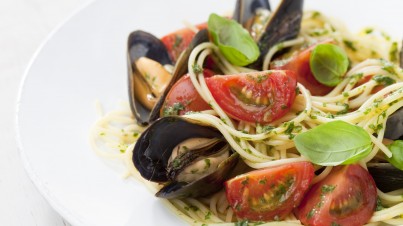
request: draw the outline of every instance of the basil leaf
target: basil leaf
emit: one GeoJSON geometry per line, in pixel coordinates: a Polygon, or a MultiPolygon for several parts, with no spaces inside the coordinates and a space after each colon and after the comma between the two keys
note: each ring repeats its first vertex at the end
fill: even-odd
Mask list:
{"type": "Polygon", "coordinates": [[[318,44],[312,51],[310,58],[310,67],[313,74],[317,81],[325,85],[330,86],[335,86],[341,82],[343,76],[346,72],[348,68],[349,62],[348,58],[345,52],[339,47],[333,44],[318,44]]]}
{"type": "Polygon", "coordinates": [[[260,53],[259,49],[257,45],[250,35],[248,31],[235,21],[219,16],[216,14],[210,14],[208,21],[208,27],[209,33],[213,40],[213,41],[218,47],[220,51],[224,56],[227,60],[233,64],[240,66],[244,66],[254,62],[258,58],[260,53]]]}
{"type": "Polygon", "coordinates": [[[371,151],[372,146],[371,139],[367,132],[362,128],[343,121],[335,121],[320,125],[312,129],[298,135],[294,139],[295,144],[298,151],[312,162],[319,165],[326,166],[334,166],[342,164],[350,164],[359,160],[368,155],[371,151]]]}
{"type": "Polygon", "coordinates": [[[390,158],[388,158],[388,160],[392,165],[401,170],[403,170],[403,141],[401,140],[397,140],[395,141],[389,145],[388,146],[388,147],[392,153],[392,157],[390,158]]]}

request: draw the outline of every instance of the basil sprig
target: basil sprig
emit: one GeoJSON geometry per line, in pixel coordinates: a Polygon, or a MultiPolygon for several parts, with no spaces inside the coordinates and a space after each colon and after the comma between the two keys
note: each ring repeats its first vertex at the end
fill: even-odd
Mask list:
{"type": "Polygon", "coordinates": [[[257,45],[250,35],[248,31],[235,21],[222,17],[216,14],[210,14],[208,21],[208,29],[213,42],[217,45],[220,51],[229,62],[236,65],[240,66],[244,66],[254,62],[258,58],[260,53],[259,49],[257,45]]]}
{"type": "Polygon", "coordinates": [[[350,164],[356,162],[369,154],[372,146],[371,139],[368,133],[362,128],[343,121],[335,121],[320,125],[312,129],[298,135],[294,139],[295,144],[298,151],[312,162],[319,165],[326,166],[334,166],[342,164],[350,164]]]}
{"type": "Polygon", "coordinates": [[[388,147],[392,153],[392,157],[390,158],[388,158],[388,160],[392,165],[401,170],[403,170],[403,141],[401,140],[397,140],[395,141],[389,145],[388,146],[388,147]]]}
{"type": "Polygon", "coordinates": [[[310,58],[310,67],[313,74],[317,81],[325,85],[330,86],[335,86],[341,82],[342,78],[346,72],[348,68],[349,62],[348,58],[345,52],[339,47],[333,44],[329,44],[318,44],[312,51],[310,58]]]}

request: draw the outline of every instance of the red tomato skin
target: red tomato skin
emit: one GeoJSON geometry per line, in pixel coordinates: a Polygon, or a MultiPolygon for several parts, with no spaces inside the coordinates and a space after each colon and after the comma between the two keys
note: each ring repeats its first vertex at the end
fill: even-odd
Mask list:
{"type": "MultiPolygon", "coordinates": [[[[169,34],[168,34],[161,38],[161,40],[164,44],[171,58],[174,62],[176,62],[181,53],[181,52],[185,50],[192,40],[196,33],[194,31],[189,28],[184,28],[179,30],[178,30],[169,34]]],[[[200,30],[206,28],[207,28],[207,23],[202,23],[195,26],[200,30]]]]}
{"type": "MultiPolygon", "coordinates": [[[[283,70],[270,70],[272,71],[267,71],[248,73],[243,73],[235,75],[216,75],[206,79],[207,85],[215,100],[224,111],[234,119],[255,123],[267,124],[281,117],[289,111],[295,99],[296,93],[296,84],[295,72],[283,70]],[[234,92],[234,90],[239,93],[245,88],[246,86],[246,90],[251,91],[251,98],[244,97],[244,99],[248,99],[255,102],[258,97],[261,102],[269,97],[268,105],[259,105],[247,103],[239,98],[234,92]],[[257,82],[261,76],[267,76],[267,79],[257,82]]],[[[243,97],[248,94],[242,93],[243,97]]]]}
{"type": "MultiPolygon", "coordinates": [[[[316,45],[313,45],[291,57],[291,59],[286,64],[279,66],[275,64],[271,64],[271,69],[284,70],[292,70],[296,72],[297,78],[297,82],[301,83],[304,87],[308,89],[312,95],[317,96],[322,96],[327,94],[334,88],[322,84],[318,82],[312,73],[310,66],[310,58],[312,50],[314,49],[316,45]]],[[[327,40],[320,43],[327,43],[331,40],[327,40]]]]}
{"type": "Polygon", "coordinates": [[[353,165],[339,166],[334,167],[329,175],[323,180],[312,186],[312,187],[305,196],[300,205],[296,208],[295,213],[297,217],[304,225],[317,226],[329,225],[352,226],[361,226],[368,222],[372,216],[376,206],[377,189],[374,181],[370,174],[358,164],[353,165]],[[324,185],[334,185],[335,187],[333,191],[324,194],[322,189],[324,185]],[[346,199],[351,201],[351,204],[357,208],[351,209],[347,208],[343,210],[340,206],[344,205],[346,199]]]}
{"type": "MultiPolygon", "coordinates": [[[[198,111],[208,110],[212,108],[204,100],[197,91],[194,87],[192,82],[188,74],[181,78],[173,85],[171,89],[168,93],[165,100],[163,107],[161,109],[161,115],[163,115],[166,108],[172,106],[176,103],[180,103],[185,109],[179,111],[179,115],[183,115],[188,112],[193,111],[195,112],[198,111]]],[[[205,77],[211,77],[213,74],[213,72],[205,68],[203,71],[205,77]]]]}
{"type": "Polygon", "coordinates": [[[279,220],[283,219],[291,213],[293,209],[299,204],[309,187],[314,176],[314,168],[312,164],[308,162],[299,162],[253,171],[236,177],[225,182],[225,186],[227,199],[234,212],[238,218],[253,221],[266,221],[279,220]],[[284,190],[283,193],[278,193],[280,186],[287,182],[290,177],[294,181],[290,186],[288,190],[284,190]],[[279,194],[283,201],[276,203],[276,198],[279,194]],[[266,199],[267,202],[263,204],[261,198],[266,199]],[[279,184],[276,185],[276,180],[279,184]]]}

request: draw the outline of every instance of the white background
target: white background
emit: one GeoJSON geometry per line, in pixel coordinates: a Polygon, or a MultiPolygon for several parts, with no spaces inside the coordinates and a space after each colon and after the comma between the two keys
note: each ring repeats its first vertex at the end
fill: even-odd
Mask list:
{"type": "Polygon", "coordinates": [[[23,167],[15,139],[15,121],[16,101],[21,79],[30,60],[36,50],[54,28],[89,0],[0,0],[0,118],[0,225],[9,226],[29,226],[33,225],[48,226],[64,226],[69,225],[59,214],[54,211],[39,193],[28,177],[23,167]]]}

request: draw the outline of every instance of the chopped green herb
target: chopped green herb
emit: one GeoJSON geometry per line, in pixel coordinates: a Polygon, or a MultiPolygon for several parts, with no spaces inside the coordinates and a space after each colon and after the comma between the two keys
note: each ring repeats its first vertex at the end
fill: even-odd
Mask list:
{"type": "Polygon", "coordinates": [[[335,185],[323,185],[321,189],[322,194],[325,194],[333,192],[336,187],[335,185]]]}
{"type": "Polygon", "coordinates": [[[207,220],[211,218],[211,213],[209,210],[205,216],[205,220],[207,220]]]}
{"type": "Polygon", "coordinates": [[[260,180],[259,179],[259,184],[263,184],[263,185],[267,183],[267,178],[265,178],[260,180]]]}
{"type": "Polygon", "coordinates": [[[384,206],[383,208],[383,206],[379,197],[379,195],[377,198],[376,207],[375,211],[379,211],[385,208],[384,206]]]}
{"type": "Polygon", "coordinates": [[[343,92],[343,96],[345,97],[349,97],[349,93],[347,92],[343,92]]]}
{"type": "Polygon", "coordinates": [[[209,158],[205,158],[207,159],[204,159],[205,165],[204,169],[206,169],[210,168],[211,164],[211,160],[209,158]]]}
{"type": "Polygon", "coordinates": [[[248,226],[248,220],[244,220],[236,222],[235,221],[234,226],[248,226]]]}
{"type": "Polygon", "coordinates": [[[178,169],[179,168],[181,164],[181,160],[177,158],[176,158],[172,161],[172,165],[174,169],[178,169]]]}
{"type": "Polygon", "coordinates": [[[355,52],[356,50],[357,52],[357,48],[355,47],[353,42],[349,40],[343,40],[344,45],[351,50],[355,52]]]}
{"type": "Polygon", "coordinates": [[[182,103],[178,102],[176,103],[175,103],[171,106],[165,106],[165,108],[163,110],[163,116],[166,116],[179,115],[179,113],[180,111],[185,109],[185,107],[182,103]]]}
{"type": "Polygon", "coordinates": [[[385,86],[388,86],[392,84],[396,83],[396,80],[391,78],[387,76],[377,75],[376,75],[371,78],[379,84],[381,84],[385,86]]]}
{"type": "Polygon", "coordinates": [[[308,218],[306,219],[311,219],[314,215],[316,210],[315,209],[311,209],[313,210],[309,211],[306,217],[308,218]]]}
{"type": "Polygon", "coordinates": [[[199,65],[195,63],[195,64],[192,65],[192,69],[195,74],[198,74],[203,72],[203,70],[199,65]]]}
{"type": "Polygon", "coordinates": [[[240,183],[245,186],[246,185],[247,185],[249,181],[249,177],[247,177],[240,183]]]}
{"type": "Polygon", "coordinates": [[[393,42],[390,49],[389,54],[389,60],[393,62],[396,62],[398,59],[398,44],[397,42],[393,42]]]}

